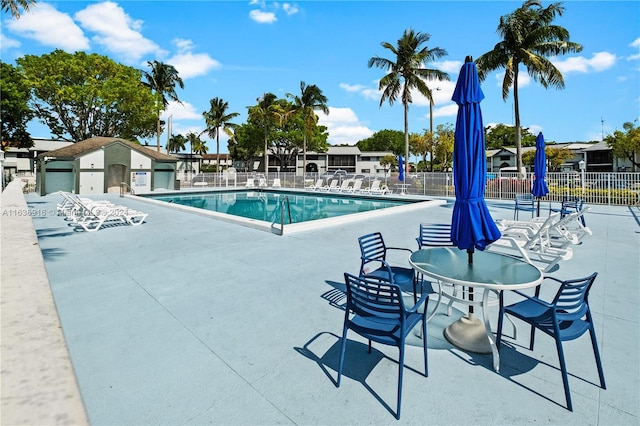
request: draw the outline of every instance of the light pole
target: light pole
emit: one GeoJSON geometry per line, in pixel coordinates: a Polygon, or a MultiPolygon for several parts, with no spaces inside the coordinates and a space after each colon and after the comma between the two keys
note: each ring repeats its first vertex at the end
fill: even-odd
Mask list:
{"type": "MultiPolygon", "coordinates": [[[[430,112],[430,135],[431,141],[430,148],[431,146],[430,157],[430,171],[433,172],[434,152],[434,148],[433,125],[433,109],[434,103],[433,99],[433,95],[432,92],[429,100],[430,112]]],[[[433,90],[438,91],[441,89],[438,87],[433,89],[433,90]]]]}
{"type": "Polygon", "coordinates": [[[584,160],[580,160],[578,164],[581,172],[581,182],[582,194],[584,198],[585,190],[585,179],[586,163],[584,160]]]}

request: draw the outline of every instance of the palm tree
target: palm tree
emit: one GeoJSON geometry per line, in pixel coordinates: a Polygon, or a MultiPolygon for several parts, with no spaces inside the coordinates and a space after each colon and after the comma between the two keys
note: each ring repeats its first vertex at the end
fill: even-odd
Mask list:
{"type": "Polygon", "coordinates": [[[147,80],[142,83],[156,93],[157,99],[158,116],[157,125],[157,150],[160,151],[160,129],[161,125],[160,116],[161,112],[168,106],[169,100],[173,100],[181,103],[175,90],[176,85],[184,89],[183,82],[174,66],[154,60],[153,62],[146,61],[151,70],[151,72],[143,71],[143,77],[147,80]]]}
{"type": "Polygon", "coordinates": [[[20,12],[19,8],[21,7],[24,11],[28,11],[29,7],[36,4],[36,0],[1,0],[1,8],[3,12],[8,12],[16,19],[20,19],[20,12]]]}
{"type": "Polygon", "coordinates": [[[433,102],[432,91],[424,80],[450,80],[448,73],[435,69],[424,68],[425,64],[448,54],[444,49],[437,47],[430,49],[426,46],[420,47],[429,40],[431,36],[427,33],[416,32],[409,28],[404,31],[403,36],[398,40],[397,47],[387,42],[381,42],[382,47],[392,52],[396,56],[393,60],[376,56],[371,58],[368,63],[369,68],[374,66],[389,71],[379,82],[379,90],[383,90],[380,106],[387,100],[391,106],[400,94],[404,110],[405,164],[407,172],[409,171],[409,144],[408,113],[409,105],[412,101],[411,89],[416,89],[432,103],[433,102]]]}
{"type": "Polygon", "coordinates": [[[167,145],[167,152],[169,153],[173,152],[178,153],[185,149],[186,143],[187,142],[184,136],[182,135],[175,135],[170,138],[167,145]]]}
{"type": "Polygon", "coordinates": [[[197,153],[206,153],[208,150],[208,148],[203,141],[202,142],[197,134],[193,132],[189,132],[186,136],[185,140],[190,146],[189,167],[189,171],[193,173],[193,164],[192,166],[193,153],[197,151],[197,153]]]}
{"type": "Polygon", "coordinates": [[[265,176],[267,176],[268,172],[268,135],[274,115],[273,110],[274,103],[277,98],[277,96],[272,93],[264,93],[262,97],[257,99],[258,103],[256,106],[252,107],[250,112],[256,115],[257,118],[264,131],[264,154],[265,176]]]}
{"type": "Polygon", "coordinates": [[[220,130],[224,131],[227,135],[232,135],[232,130],[236,128],[237,124],[232,123],[231,120],[239,115],[239,113],[227,113],[228,103],[219,98],[216,97],[210,100],[210,110],[203,112],[203,116],[205,119],[206,129],[200,134],[207,133],[212,138],[216,138],[217,148],[216,167],[217,171],[220,171],[219,142],[220,130]]]}
{"type": "Polygon", "coordinates": [[[293,96],[291,93],[286,96],[293,98],[294,104],[294,111],[299,111],[302,113],[304,122],[303,143],[303,177],[306,172],[306,155],[307,137],[312,138],[313,125],[316,125],[318,118],[314,110],[321,110],[324,114],[329,114],[329,110],[327,106],[327,98],[323,95],[321,90],[315,85],[307,85],[304,81],[300,81],[300,96],[293,96]]]}
{"type": "Polygon", "coordinates": [[[519,107],[518,82],[519,68],[521,64],[525,66],[528,74],[545,88],[550,86],[560,89],[564,88],[564,80],[562,74],[547,57],[576,52],[581,52],[582,45],[569,41],[569,31],[562,27],[550,24],[556,16],[562,16],[564,9],[560,3],[554,3],[543,9],[538,0],[529,0],[513,12],[501,17],[497,29],[498,34],[502,37],[502,41],[496,44],[492,50],[480,56],[476,61],[479,79],[484,80],[490,72],[502,68],[506,69],[502,87],[502,96],[505,101],[508,97],[509,91],[513,87],[515,126],[515,133],[517,157],[517,168],[520,178],[525,178],[521,174],[522,163],[521,130],[519,107]]]}

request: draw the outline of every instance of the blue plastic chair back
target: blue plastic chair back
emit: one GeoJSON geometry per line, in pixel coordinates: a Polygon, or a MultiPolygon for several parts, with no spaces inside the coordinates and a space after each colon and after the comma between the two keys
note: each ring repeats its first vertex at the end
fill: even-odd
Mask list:
{"type": "Polygon", "coordinates": [[[426,247],[434,247],[453,246],[453,243],[451,239],[451,224],[426,224],[422,223],[419,227],[419,235],[416,239],[419,249],[426,247]]]}

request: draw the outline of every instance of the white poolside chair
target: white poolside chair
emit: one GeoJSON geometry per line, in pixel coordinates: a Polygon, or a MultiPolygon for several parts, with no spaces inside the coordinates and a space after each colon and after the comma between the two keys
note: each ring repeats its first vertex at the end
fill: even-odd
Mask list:
{"type": "Polygon", "coordinates": [[[353,179],[345,179],[340,186],[332,189],[330,190],[337,192],[346,192],[349,190],[348,189],[353,181],[353,179]]]}
{"type": "Polygon", "coordinates": [[[279,178],[274,178],[272,185],[272,188],[281,188],[281,182],[279,178]]]}
{"type": "Polygon", "coordinates": [[[305,187],[306,190],[310,190],[314,191],[317,190],[321,190],[323,187],[323,179],[319,179],[315,182],[316,183],[309,186],[305,187]]]}
{"type": "Polygon", "coordinates": [[[322,187],[321,190],[326,192],[334,190],[339,187],[338,186],[339,181],[337,179],[333,179],[329,184],[322,187]]]}
{"type": "Polygon", "coordinates": [[[353,186],[349,186],[341,192],[350,193],[359,193],[363,182],[362,179],[356,179],[353,184],[353,186]]]}
{"type": "Polygon", "coordinates": [[[252,178],[247,178],[246,185],[245,183],[245,188],[255,188],[254,181],[254,179],[252,178]]]}
{"type": "Polygon", "coordinates": [[[534,225],[525,223],[521,224],[511,223],[501,230],[502,234],[501,238],[487,247],[487,250],[497,252],[514,255],[523,258],[529,263],[541,263],[545,265],[542,271],[547,272],[561,260],[568,260],[572,258],[573,252],[571,248],[565,246],[570,243],[565,243],[560,246],[554,243],[550,235],[550,229],[557,222],[559,217],[559,212],[549,216],[543,223],[534,225]]]}
{"type": "Polygon", "coordinates": [[[363,193],[371,195],[381,195],[390,194],[393,192],[386,185],[382,185],[382,181],[378,180],[374,180],[371,184],[370,188],[362,190],[360,191],[363,193]]]}

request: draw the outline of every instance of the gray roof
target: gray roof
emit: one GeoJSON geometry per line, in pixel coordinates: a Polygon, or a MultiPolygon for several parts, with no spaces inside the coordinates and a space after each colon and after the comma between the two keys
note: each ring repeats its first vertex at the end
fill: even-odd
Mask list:
{"type": "Polygon", "coordinates": [[[155,148],[147,147],[121,138],[105,137],[95,137],[74,143],[68,146],[53,150],[39,155],[38,159],[45,156],[62,159],[75,158],[96,150],[102,147],[116,143],[124,144],[133,150],[140,152],[142,154],[152,158],[157,161],[170,162],[178,161],[172,156],[156,151],[155,148]]]}

